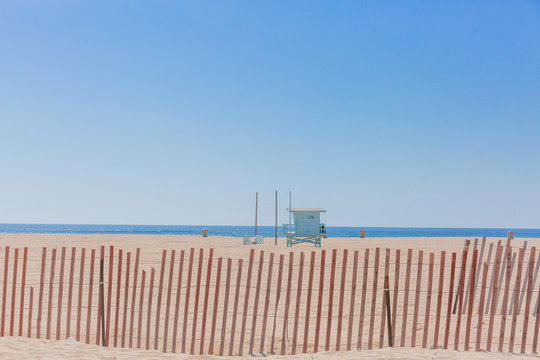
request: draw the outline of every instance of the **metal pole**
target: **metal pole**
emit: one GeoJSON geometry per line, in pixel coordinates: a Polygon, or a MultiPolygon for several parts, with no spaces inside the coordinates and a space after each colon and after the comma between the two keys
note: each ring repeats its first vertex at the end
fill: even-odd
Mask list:
{"type": "Polygon", "coordinates": [[[391,320],[390,300],[389,287],[389,277],[387,274],[385,277],[384,288],[386,307],[388,330],[388,337],[389,347],[393,347],[392,327],[391,320]]]}
{"type": "Polygon", "coordinates": [[[257,214],[258,210],[258,192],[256,192],[256,199],[255,216],[255,235],[257,235],[257,220],[258,212],[257,214]]]}
{"type": "Polygon", "coordinates": [[[291,210],[292,204],[291,206],[292,202],[292,193],[290,190],[289,195],[289,229],[291,225],[291,210]]]}
{"type": "Polygon", "coordinates": [[[277,189],[275,192],[275,244],[277,247],[277,233],[278,215],[278,206],[277,193],[277,189]]]}

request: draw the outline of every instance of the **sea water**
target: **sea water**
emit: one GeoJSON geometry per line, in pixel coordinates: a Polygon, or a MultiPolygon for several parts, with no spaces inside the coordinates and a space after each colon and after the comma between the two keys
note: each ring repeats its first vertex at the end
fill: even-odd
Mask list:
{"type": "MultiPolygon", "coordinates": [[[[232,236],[239,237],[245,235],[254,235],[254,226],[220,226],[190,225],[97,225],[75,224],[0,224],[0,233],[55,234],[148,234],[171,235],[201,235],[201,229],[208,229],[209,236],[232,236]]],[[[454,228],[376,227],[336,227],[328,226],[327,231],[328,237],[359,237],[361,230],[366,230],[366,237],[480,237],[484,236],[491,237],[506,237],[509,231],[515,232],[515,237],[522,238],[540,238],[540,229],[496,228],[454,228]]],[[[267,237],[273,237],[276,229],[272,226],[258,226],[257,234],[267,237]]],[[[282,227],[278,225],[278,236],[283,237],[282,227]]]]}

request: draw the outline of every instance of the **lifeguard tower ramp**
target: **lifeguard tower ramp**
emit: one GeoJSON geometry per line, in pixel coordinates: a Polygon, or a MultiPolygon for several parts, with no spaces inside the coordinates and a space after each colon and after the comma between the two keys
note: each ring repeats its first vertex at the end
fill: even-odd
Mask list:
{"type": "Polygon", "coordinates": [[[321,239],[326,233],[326,225],[320,222],[320,214],[327,211],[319,208],[288,208],[288,209],[294,220],[294,224],[283,224],[284,233],[287,239],[287,246],[289,247],[301,243],[312,243],[317,247],[321,247],[321,239]]]}

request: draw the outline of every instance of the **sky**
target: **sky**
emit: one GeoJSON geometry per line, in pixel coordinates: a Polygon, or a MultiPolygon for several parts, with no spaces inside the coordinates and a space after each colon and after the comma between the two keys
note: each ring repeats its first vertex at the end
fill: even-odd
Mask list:
{"type": "Polygon", "coordinates": [[[540,1],[293,1],[0,1],[0,223],[155,224],[182,225],[248,225],[254,222],[255,192],[259,192],[259,224],[270,225],[274,223],[274,190],[278,191],[279,223],[286,222],[289,192],[294,207],[320,207],[329,211],[322,218],[329,226],[483,227],[540,227],[540,1]]]}

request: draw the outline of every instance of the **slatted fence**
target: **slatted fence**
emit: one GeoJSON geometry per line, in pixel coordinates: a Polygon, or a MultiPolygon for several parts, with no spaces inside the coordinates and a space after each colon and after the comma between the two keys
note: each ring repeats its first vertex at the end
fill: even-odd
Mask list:
{"type": "Polygon", "coordinates": [[[0,336],[25,336],[33,338],[64,339],[70,336],[81,342],[106,346],[157,349],[166,352],[227,355],[308,353],[329,350],[369,349],[386,347],[391,339],[395,346],[537,353],[540,317],[536,315],[540,299],[537,278],[540,262],[535,248],[503,246],[499,244],[488,244],[484,238],[480,245],[476,240],[472,249],[468,244],[458,253],[382,249],[294,251],[284,255],[252,250],[248,259],[231,259],[217,256],[212,249],[163,250],[159,268],[143,266],[141,252],[101,247],[97,249],[73,248],[44,248],[33,254],[36,249],[0,247],[2,291],[1,302],[0,336]],[[41,270],[38,274],[27,271],[28,265],[41,270]],[[386,276],[389,295],[384,297],[386,276]]]}

